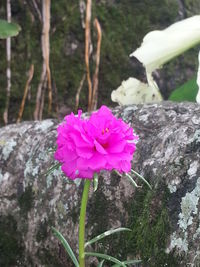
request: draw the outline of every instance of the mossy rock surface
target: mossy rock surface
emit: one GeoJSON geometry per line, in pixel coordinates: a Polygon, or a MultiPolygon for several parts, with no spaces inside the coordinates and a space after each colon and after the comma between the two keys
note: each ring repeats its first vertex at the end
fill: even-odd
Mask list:
{"type": "MultiPolygon", "coordinates": [[[[142,175],[151,183],[153,190],[148,189],[141,181],[134,177],[141,188],[135,189],[125,177],[121,178],[114,173],[102,173],[99,179],[99,186],[96,192],[90,191],[87,213],[86,238],[87,240],[111,228],[123,226],[133,230],[129,233],[120,233],[99,242],[89,248],[98,252],[106,252],[121,259],[139,258],[143,260],[140,266],[176,266],[185,267],[188,262],[198,267],[200,250],[199,239],[199,218],[198,214],[200,193],[200,145],[199,117],[200,109],[199,105],[190,103],[182,103],[162,102],[164,103],[139,106],[118,107],[113,110],[114,114],[132,125],[140,138],[133,159],[133,168],[142,175]]],[[[80,180],[68,181],[59,168],[46,176],[46,171],[54,164],[53,153],[48,151],[55,146],[57,121],[53,120],[45,120],[41,122],[28,122],[17,125],[10,125],[0,129],[0,254],[0,259],[3,266],[61,266],[70,266],[70,260],[66,255],[61,245],[52,234],[51,225],[61,232],[67,239],[77,255],[78,251],[77,246],[80,202],[83,186],[80,180]]],[[[87,266],[97,266],[97,260],[90,259],[87,266]]]]}

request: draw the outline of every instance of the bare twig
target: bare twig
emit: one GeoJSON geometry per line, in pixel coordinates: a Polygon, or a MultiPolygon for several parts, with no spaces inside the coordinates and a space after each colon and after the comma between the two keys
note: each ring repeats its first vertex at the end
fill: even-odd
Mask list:
{"type": "Polygon", "coordinates": [[[43,48],[43,54],[46,66],[47,75],[48,87],[48,100],[49,98],[48,105],[48,111],[50,114],[52,107],[52,91],[51,80],[51,76],[49,64],[49,39],[50,21],[50,10],[51,0],[44,0],[42,1],[43,5],[43,40],[42,44],[43,48]]]}
{"type": "Polygon", "coordinates": [[[85,29],[85,12],[86,6],[85,1],[81,0],[79,0],[79,7],[81,19],[82,28],[85,29]]]}
{"type": "Polygon", "coordinates": [[[45,78],[44,85],[43,86],[41,98],[41,102],[39,114],[39,120],[42,120],[44,105],[45,98],[45,94],[47,83],[47,78],[45,78]]]}
{"type": "MultiPolygon", "coordinates": [[[[10,97],[11,83],[11,66],[10,68],[11,62],[11,39],[9,36],[6,40],[6,46],[7,64],[7,68],[6,72],[7,76],[7,81],[6,98],[6,102],[5,109],[3,115],[4,123],[7,124],[8,122],[8,113],[10,101],[10,97]]],[[[7,21],[10,22],[11,22],[11,1],[9,0],[7,0],[7,21]]]]}
{"type": "Polygon", "coordinates": [[[58,116],[58,94],[57,87],[55,81],[53,81],[53,85],[52,90],[54,94],[54,102],[53,100],[54,104],[54,108],[57,118],[58,116]]]}
{"type": "Polygon", "coordinates": [[[76,100],[75,111],[77,111],[79,106],[79,102],[80,96],[81,91],[86,77],[86,74],[83,74],[83,75],[78,88],[77,91],[76,96],[76,100]]]}
{"type": "Polygon", "coordinates": [[[86,71],[88,86],[88,111],[92,110],[91,109],[92,91],[92,84],[90,75],[89,60],[90,52],[90,48],[91,36],[90,31],[91,13],[91,0],[87,0],[86,13],[85,31],[85,57],[86,71]]]}
{"type": "Polygon", "coordinates": [[[36,100],[36,104],[34,114],[34,120],[39,120],[39,115],[41,102],[42,90],[43,85],[45,80],[46,74],[46,65],[44,61],[43,63],[42,71],[41,75],[40,80],[37,91],[36,100]]]}
{"type": "Polygon", "coordinates": [[[27,0],[23,1],[25,0],[22,1],[20,0],[20,3],[21,1],[23,6],[24,2],[29,6],[29,11],[31,16],[32,22],[36,21],[37,20],[41,21],[39,22],[42,23],[42,16],[38,2],[35,0],[27,0]]]}
{"type": "MultiPolygon", "coordinates": [[[[43,7],[43,19],[43,26],[41,42],[42,42],[42,46],[43,64],[41,76],[39,85],[38,86],[36,100],[36,105],[34,113],[34,119],[37,120],[39,119],[41,111],[42,97],[42,89],[45,82],[46,77],[47,77],[48,85],[48,100],[49,98],[48,105],[48,109],[49,113],[51,111],[52,103],[52,95],[51,76],[49,64],[49,40],[50,20],[50,8],[51,0],[44,0],[42,1],[43,7]]],[[[42,109],[43,111],[43,106],[42,109]]]]}
{"type": "Polygon", "coordinates": [[[17,121],[15,122],[19,123],[21,120],[23,113],[26,99],[30,85],[31,82],[33,77],[34,71],[34,65],[32,64],[30,68],[29,73],[28,79],[25,86],[24,93],[20,108],[18,115],[17,121]]]}
{"type": "Polygon", "coordinates": [[[102,33],[100,24],[97,18],[95,18],[94,23],[94,25],[97,31],[97,42],[96,59],[96,65],[95,72],[93,78],[93,88],[92,97],[91,110],[95,110],[97,108],[98,92],[98,76],[99,72],[100,56],[101,43],[102,37],[102,33]]]}
{"type": "MultiPolygon", "coordinates": [[[[32,0],[33,5],[36,12],[40,21],[41,23],[42,21],[42,16],[40,10],[36,1],[34,0],[32,0]]],[[[27,2],[28,2],[28,1],[27,0],[27,2]]]]}

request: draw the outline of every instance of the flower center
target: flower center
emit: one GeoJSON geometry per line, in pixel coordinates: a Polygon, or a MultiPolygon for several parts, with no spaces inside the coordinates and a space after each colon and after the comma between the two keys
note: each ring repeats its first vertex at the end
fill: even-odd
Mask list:
{"type": "Polygon", "coordinates": [[[106,127],[105,131],[103,128],[102,133],[103,136],[105,132],[108,133],[109,132],[109,128],[106,127]]]}

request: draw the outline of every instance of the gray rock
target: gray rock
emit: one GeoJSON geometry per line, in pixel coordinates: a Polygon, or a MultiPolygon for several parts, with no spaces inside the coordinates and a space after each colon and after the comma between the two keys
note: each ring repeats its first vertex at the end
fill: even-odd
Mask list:
{"type": "MultiPolygon", "coordinates": [[[[133,168],[147,179],[153,187],[152,192],[139,180],[135,179],[141,187],[135,190],[125,177],[120,178],[116,173],[101,173],[98,190],[94,193],[91,189],[87,211],[86,238],[90,238],[108,229],[123,226],[132,228],[132,232],[119,234],[101,242],[88,249],[103,252],[103,246],[108,253],[121,259],[132,258],[142,258],[143,262],[140,266],[188,266],[200,266],[200,220],[199,216],[200,180],[200,107],[193,103],[180,103],[162,102],[164,103],[139,106],[117,107],[112,112],[133,126],[140,138],[133,160],[133,168]]],[[[9,125],[0,129],[0,266],[72,266],[61,245],[53,235],[50,227],[55,226],[66,238],[77,254],[79,208],[83,185],[80,180],[71,181],[66,178],[59,169],[45,176],[46,171],[55,164],[53,154],[50,150],[55,146],[57,121],[53,120],[47,120],[40,122],[26,122],[16,125],[9,125]]],[[[90,261],[89,266],[96,266],[96,260],[90,261]]]]}

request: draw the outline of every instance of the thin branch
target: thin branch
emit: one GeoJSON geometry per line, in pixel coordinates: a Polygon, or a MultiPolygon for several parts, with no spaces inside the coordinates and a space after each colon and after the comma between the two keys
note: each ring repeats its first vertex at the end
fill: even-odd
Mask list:
{"type": "Polygon", "coordinates": [[[81,0],[79,0],[79,7],[81,19],[82,28],[85,29],[85,12],[86,6],[85,1],[81,0]]]}
{"type": "MultiPolygon", "coordinates": [[[[42,25],[42,16],[39,5],[38,4],[35,0],[25,0],[25,3],[28,5],[30,14],[32,19],[32,22],[39,20],[42,25]]],[[[24,1],[21,1],[23,6],[24,2],[23,4],[24,1]]]]}
{"type": "Polygon", "coordinates": [[[43,85],[43,86],[41,98],[41,102],[39,114],[39,119],[41,122],[42,119],[44,106],[45,96],[46,89],[47,83],[47,79],[46,77],[43,85]]]}
{"type": "Polygon", "coordinates": [[[52,91],[51,80],[51,76],[49,64],[49,39],[50,21],[50,10],[51,0],[44,0],[42,1],[43,5],[43,50],[44,50],[43,54],[46,66],[47,75],[48,87],[48,100],[49,98],[48,105],[48,111],[50,114],[52,107],[52,91]]]}
{"type": "Polygon", "coordinates": [[[48,88],[48,100],[49,98],[48,105],[48,109],[49,113],[51,111],[52,103],[52,92],[51,79],[51,75],[49,65],[49,40],[50,20],[50,8],[51,0],[44,0],[42,1],[43,7],[42,9],[43,13],[43,25],[41,41],[42,45],[42,49],[43,63],[41,76],[39,85],[38,86],[36,98],[36,105],[34,113],[34,119],[37,120],[41,117],[41,108],[43,111],[43,107],[41,107],[42,103],[42,95],[43,91],[42,89],[45,82],[47,76],[48,88]]]}
{"type": "Polygon", "coordinates": [[[53,85],[52,90],[54,94],[54,99],[53,103],[54,101],[54,107],[55,105],[54,109],[57,117],[58,117],[58,94],[57,87],[55,81],[53,81],[53,85]]]}
{"type": "Polygon", "coordinates": [[[34,112],[34,120],[39,120],[39,115],[41,102],[42,92],[42,88],[45,80],[46,74],[46,65],[44,61],[43,63],[42,71],[41,75],[40,80],[37,91],[36,100],[36,104],[34,112]]]}
{"type": "Polygon", "coordinates": [[[91,13],[91,0],[87,0],[86,13],[85,31],[85,56],[86,72],[88,84],[88,111],[92,110],[91,109],[92,91],[92,84],[90,75],[89,60],[90,52],[90,48],[91,36],[90,31],[91,13]]]}
{"type": "Polygon", "coordinates": [[[93,78],[93,92],[92,98],[91,109],[94,110],[97,108],[98,92],[98,76],[99,72],[100,58],[101,42],[102,38],[102,33],[100,24],[97,18],[95,18],[94,23],[94,25],[97,31],[97,42],[96,59],[96,65],[95,72],[93,78]]]}
{"type": "MultiPolygon", "coordinates": [[[[41,23],[42,21],[42,16],[40,10],[36,1],[34,0],[32,0],[33,5],[36,12],[40,21],[41,23]]],[[[27,2],[28,2],[28,1],[27,0],[27,2]]]]}
{"type": "Polygon", "coordinates": [[[26,99],[30,85],[31,82],[33,77],[34,71],[34,65],[32,64],[30,68],[29,73],[28,79],[25,86],[24,93],[20,108],[18,115],[18,118],[16,122],[19,123],[20,123],[23,113],[26,99]]]}
{"type": "MultiPolygon", "coordinates": [[[[8,122],[8,113],[10,101],[10,97],[11,83],[11,39],[9,36],[6,40],[6,47],[7,65],[7,71],[6,69],[7,81],[6,98],[6,102],[5,109],[3,115],[4,123],[7,124],[8,122]]],[[[7,0],[7,21],[10,22],[11,22],[11,1],[9,0],[7,0]]]]}
{"type": "Polygon", "coordinates": [[[76,96],[76,100],[75,111],[77,111],[79,106],[79,102],[80,96],[81,91],[86,77],[86,74],[83,74],[83,75],[78,88],[77,91],[76,96]]]}

